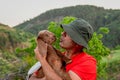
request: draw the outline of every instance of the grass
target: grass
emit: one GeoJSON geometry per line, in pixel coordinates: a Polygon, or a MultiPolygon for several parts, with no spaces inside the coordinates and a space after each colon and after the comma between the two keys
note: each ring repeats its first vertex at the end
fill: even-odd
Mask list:
{"type": "Polygon", "coordinates": [[[120,50],[113,50],[115,51],[111,51],[111,54],[107,56],[102,58],[102,62],[104,63],[105,62],[109,63],[112,62],[119,60],[120,60],[120,50]]]}
{"type": "MultiPolygon", "coordinates": [[[[113,50],[110,55],[107,56],[102,58],[102,63],[106,63],[106,67],[105,70],[107,73],[107,77],[106,75],[107,79],[108,80],[120,80],[120,50],[113,50]]],[[[105,80],[106,80],[106,79],[105,78],[105,80]]]]}

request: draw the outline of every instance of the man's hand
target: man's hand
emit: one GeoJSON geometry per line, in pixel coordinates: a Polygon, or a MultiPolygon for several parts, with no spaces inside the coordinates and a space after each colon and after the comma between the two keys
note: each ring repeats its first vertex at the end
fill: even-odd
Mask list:
{"type": "Polygon", "coordinates": [[[43,55],[41,55],[42,51],[44,53],[46,51],[41,50],[40,52],[37,46],[34,50],[36,59],[39,61],[44,60],[42,59],[46,59],[47,53],[46,53],[43,55]]]}

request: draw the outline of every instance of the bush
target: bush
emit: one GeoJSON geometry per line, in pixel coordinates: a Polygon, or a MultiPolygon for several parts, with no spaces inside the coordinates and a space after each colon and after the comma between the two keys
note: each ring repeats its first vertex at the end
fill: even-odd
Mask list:
{"type": "Polygon", "coordinates": [[[120,62],[119,60],[114,60],[116,61],[111,62],[107,65],[106,69],[108,80],[118,80],[120,79],[120,62]],[[119,79],[118,79],[118,78],[119,78],[119,79]]]}

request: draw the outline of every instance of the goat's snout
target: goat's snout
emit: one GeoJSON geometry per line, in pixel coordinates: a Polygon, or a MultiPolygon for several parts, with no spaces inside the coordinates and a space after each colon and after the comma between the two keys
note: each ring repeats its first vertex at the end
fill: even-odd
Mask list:
{"type": "Polygon", "coordinates": [[[51,38],[53,42],[56,41],[56,36],[52,36],[52,38],[51,38]]]}

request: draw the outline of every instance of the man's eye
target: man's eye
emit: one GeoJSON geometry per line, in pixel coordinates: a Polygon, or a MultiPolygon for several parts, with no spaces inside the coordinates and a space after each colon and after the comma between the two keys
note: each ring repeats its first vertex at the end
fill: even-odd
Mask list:
{"type": "Polygon", "coordinates": [[[66,36],[66,32],[64,32],[63,35],[66,36]]]}

